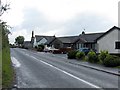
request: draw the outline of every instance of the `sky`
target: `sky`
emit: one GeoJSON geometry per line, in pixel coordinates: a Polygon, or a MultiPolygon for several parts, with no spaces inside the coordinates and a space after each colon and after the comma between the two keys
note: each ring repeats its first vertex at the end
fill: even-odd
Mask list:
{"type": "Polygon", "coordinates": [[[7,24],[11,26],[13,28],[9,31],[11,31],[11,35],[10,33],[9,38],[10,43],[14,43],[17,36],[21,35],[25,37],[25,41],[30,41],[31,39],[31,34],[33,30],[34,32],[34,34],[37,35],[47,35],[52,36],[54,35],[59,37],[60,36],[72,36],[81,34],[82,31],[85,31],[85,33],[92,33],[101,32],[105,32],[114,26],[118,26],[118,4],[119,0],[2,0],[3,4],[6,2],[10,3],[10,7],[11,9],[6,12],[1,18],[0,16],[1,19],[7,22],[7,24]]]}

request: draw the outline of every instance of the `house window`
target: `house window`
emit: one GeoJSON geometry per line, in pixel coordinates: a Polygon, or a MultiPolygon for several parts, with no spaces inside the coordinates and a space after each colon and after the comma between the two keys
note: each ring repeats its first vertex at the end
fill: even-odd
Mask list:
{"type": "Polygon", "coordinates": [[[115,49],[120,49],[120,42],[115,42],[115,49]]]}

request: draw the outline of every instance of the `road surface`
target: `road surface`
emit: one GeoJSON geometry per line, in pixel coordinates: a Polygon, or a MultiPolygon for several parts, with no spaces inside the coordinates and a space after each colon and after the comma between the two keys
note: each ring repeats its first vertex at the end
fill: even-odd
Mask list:
{"type": "Polygon", "coordinates": [[[117,76],[103,72],[87,68],[82,66],[78,66],[73,64],[71,64],[68,62],[69,60],[64,59],[49,53],[40,52],[32,51],[24,49],[14,48],[15,49],[11,49],[11,59],[15,68],[16,72],[16,81],[18,88],[99,88],[118,88],[118,76],[117,76]]]}

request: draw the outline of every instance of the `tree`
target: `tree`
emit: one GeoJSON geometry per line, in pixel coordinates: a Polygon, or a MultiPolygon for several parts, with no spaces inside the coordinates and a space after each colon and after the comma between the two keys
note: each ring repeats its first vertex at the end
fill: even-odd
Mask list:
{"type": "Polygon", "coordinates": [[[1,0],[0,1],[0,16],[2,16],[4,12],[5,12],[9,9],[11,8],[9,8],[10,4],[6,3],[5,5],[1,3],[1,0]]]}
{"type": "Polygon", "coordinates": [[[24,42],[24,37],[23,36],[19,36],[15,38],[15,43],[19,45],[20,47],[24,42]]]}

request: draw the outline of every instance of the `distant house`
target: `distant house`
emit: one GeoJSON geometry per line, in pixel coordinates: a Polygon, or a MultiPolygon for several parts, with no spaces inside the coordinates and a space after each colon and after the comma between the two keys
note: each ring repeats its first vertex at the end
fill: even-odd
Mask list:
{"type": "Polygon", "coordinates": [[[104,34],[102,33],[96,33],[86,34],[84,33],[77,36],[73,36],[63,37],[58,37],[50,44],[54,45],[52,46],[58,49],[60,48],[64,48],[71,47],[71,48],[77,50],[75,49],[85,48],[89,48],[94,50],[98,50],[97,49],[96,43],[97,45],[96,40],[96,39],[102,35],[104,34]]]}
{"type": "Polygon", "coordinates": [[[115,26],[111,28],[111,29],[106,32],[96,40],[97,42],[97,49],[100,54],[101,49],[102,50],[108,50],[109,53],[114,54],[120,54],[120,28],[119,28],[115,26]]]}
{"type": "Polygon", "coordinates": [[[97,45],[96,40],[97,38],[104,34],[105,33],[92,33],[86,34],[84,33],[79,35],[79,39],[76,43],[76,45],[77,49],[84,48],[89,48],[95,50],[97,50],[97,46],[95,45],[97,45]]]}
{"type": "Polygon", "coordinates": [[[41,44],[46,45],[44,46],[49,47],[51,42],[55,39],[55,36],[44,36],[40,35],[42,36],[38,35],[35,35],[33,43],[33,47],[37,46],[41,44]]]}
{"type": "Polygon", "coordinates": [[[32,44],[31,41],[24,41],[24,42],[23,44],[24,48],[30,49],[28,48],[32,48],[32,44]]]}
{"type": "Polygon", "coordinates": [[[65,37],[56,37],[51,43],[52,47],[59,49],[60,48],[71,48],[76,49],[76,42],[78,41],[79,37],[80,36],[69,36],[65,37]]]}
{"type": "Polygon", "coordinates": [[[119,28],[115,26],[113,27],[109,30],[107,32],[101,33],[92,33],[86,34],[85,32],[81,32],[83,33],[77,36],[67,36],[61,37],[49,36],[35,35],[35,37],[34,37],[32,32],[32,35],[31,42],[33,46],[34,47],[40,45],[38,44],[42,44],[46,46],[44,47],[53,47],[57,49],[64,48],[71,48],[76,50],[82,48],[89,48],[95,50],[96,50],[96,52],[100,53],[101,50],[106,50],[110,53],[120,53],[120,28],[119,28]]]}

